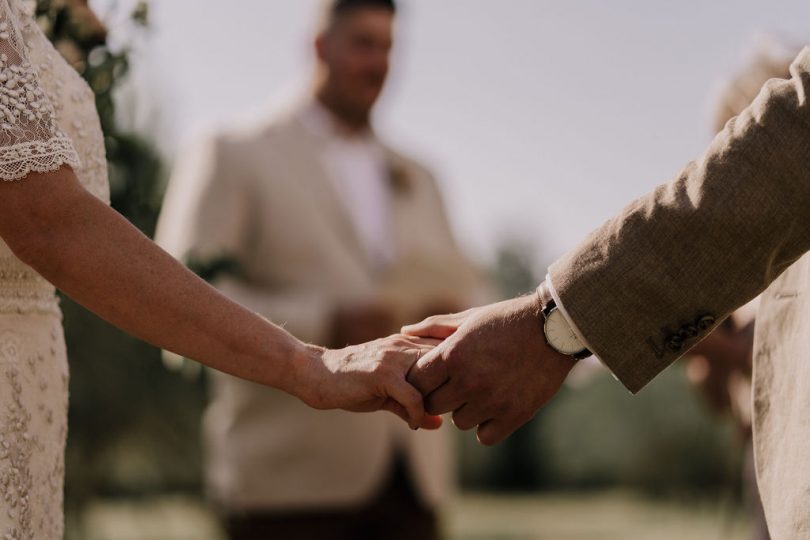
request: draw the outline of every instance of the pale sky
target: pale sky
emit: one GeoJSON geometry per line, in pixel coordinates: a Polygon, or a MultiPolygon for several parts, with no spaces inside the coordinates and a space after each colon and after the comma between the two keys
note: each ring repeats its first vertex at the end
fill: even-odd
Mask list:
{"type": "MultiPolygon", "coordinates": [[[[562,254],[632,198],[673,177],[686,162],[698,156],[710,139],[710,112],[719,86],[750,54],[757,33],[782,32],[797,42],[810,37],[810,3],[805,0],[756,1],[750,0],[611,0],[403,0],[393,75],[377,117],[379,130],[387,140],[428,163],[439,177],[452,222],[462,245],[477,259],[488,262],[497,244],[512,237],[531,243],[547,259],[562,254]]],[[[153,107],[148,130],[158,135],[169,159],[204,130],[250,116],[270,102],[278,103],[306,88],[311,68],[311,35],[317,0],[154,0],[149,46],[138,59],[140,101],[153,107]]],[[[100,7],[114,0],[97,0],[100,7]]]]}

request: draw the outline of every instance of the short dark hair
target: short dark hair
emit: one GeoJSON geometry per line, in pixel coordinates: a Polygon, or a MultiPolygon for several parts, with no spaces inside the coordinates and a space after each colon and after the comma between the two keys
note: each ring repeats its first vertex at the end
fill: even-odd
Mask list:
{"type": "Polygon", "coordinates": [[[397,9],[395,0],[329,0],[326,5],[326,12],[327,20],[333,22],[339,17],[357,9],[366,8],[379,8],[386,9],[395,14],[397,9]]]}

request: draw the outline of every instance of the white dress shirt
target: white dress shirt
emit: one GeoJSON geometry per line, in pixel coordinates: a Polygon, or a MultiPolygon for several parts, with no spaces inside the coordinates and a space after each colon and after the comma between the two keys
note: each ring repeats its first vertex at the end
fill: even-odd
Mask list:
{"type": "Polygon", "coordinates": [[[392,228],[390,174],[384,150],[371,129],[358,133],[341,127],[333,115],[320,103],[314,101],[303,113],[303,121],[306,127],[325,139],[326,145],[322,160],[329,177],[352,222],[354,229],[374,268],[385,268],[394,261],[396,253],[392,228]]]}

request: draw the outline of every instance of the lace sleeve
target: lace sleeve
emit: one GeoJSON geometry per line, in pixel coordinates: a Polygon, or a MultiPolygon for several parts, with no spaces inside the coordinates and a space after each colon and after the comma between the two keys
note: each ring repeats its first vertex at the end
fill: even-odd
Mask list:
{"type": "Polygon", "coordinates": [[[53,106],[40,84],[38,72],[29,60],[28,53],[20,31],[20,22],[16,13],[9,5],[8,0],[0,0],[0,180],[18,180],[33,172],[51,172],[66,164],[77,167],[79,159],[71,141],[58,127],[53,106]]]}

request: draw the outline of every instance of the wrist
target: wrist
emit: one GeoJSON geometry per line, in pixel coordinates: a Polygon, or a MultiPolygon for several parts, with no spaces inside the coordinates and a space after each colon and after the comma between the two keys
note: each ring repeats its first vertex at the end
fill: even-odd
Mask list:
{"type": "Polygon", "coordinates": [[[544,334],[543,321],[543,303],[537,294],[530,294],[512,300],[514,308],[519,317],[527,321],[527,327],[531,332],[531,339],[538,342],[543,350],[558,355],[567,356],[553,349],[549,344],[544,334]]]}
{"type": "Polygon", "coordinates": [[[514,308],[521,316],[537,320],[539,316],[542,321],[542,306],[540,303],[536,294],[529,294],[527,295],[515,298],[512,301],[514,308]]]}
{"type": "Polygon", "coordinates": [[[523,297],[514,299],[515,305],[522,317],[529,321],[530,338],[536,342],[541,352],[540,361],[548,365],[553,366],[553,370],[563,381],[576,364],[577,360],[571,356],[557,351],[548,342],[544,333],[543,322],[544,322],[543,313],[544,303],[538,294],[530,294],[523,297]]]}
{"type": "Polygon", "coordinates": [[[327,350],[326,348],[300,342],[290,356],[291,361],[282,378],[280,389],[303,400],[308,403],[311,401],[310,395],[315,385],[315,375],[317,366],[323,366],[323,357],[327,350]]]}
{"type": "Polygon", "coordinates": [[[546,280],[537,289],[535,297],[540,310],[543,335],[547,345],[556,352],[570,357],[574,360],[581,360],[592,355],[585,341],[563,307],[553,295],[551,283],[546,280]]]}

